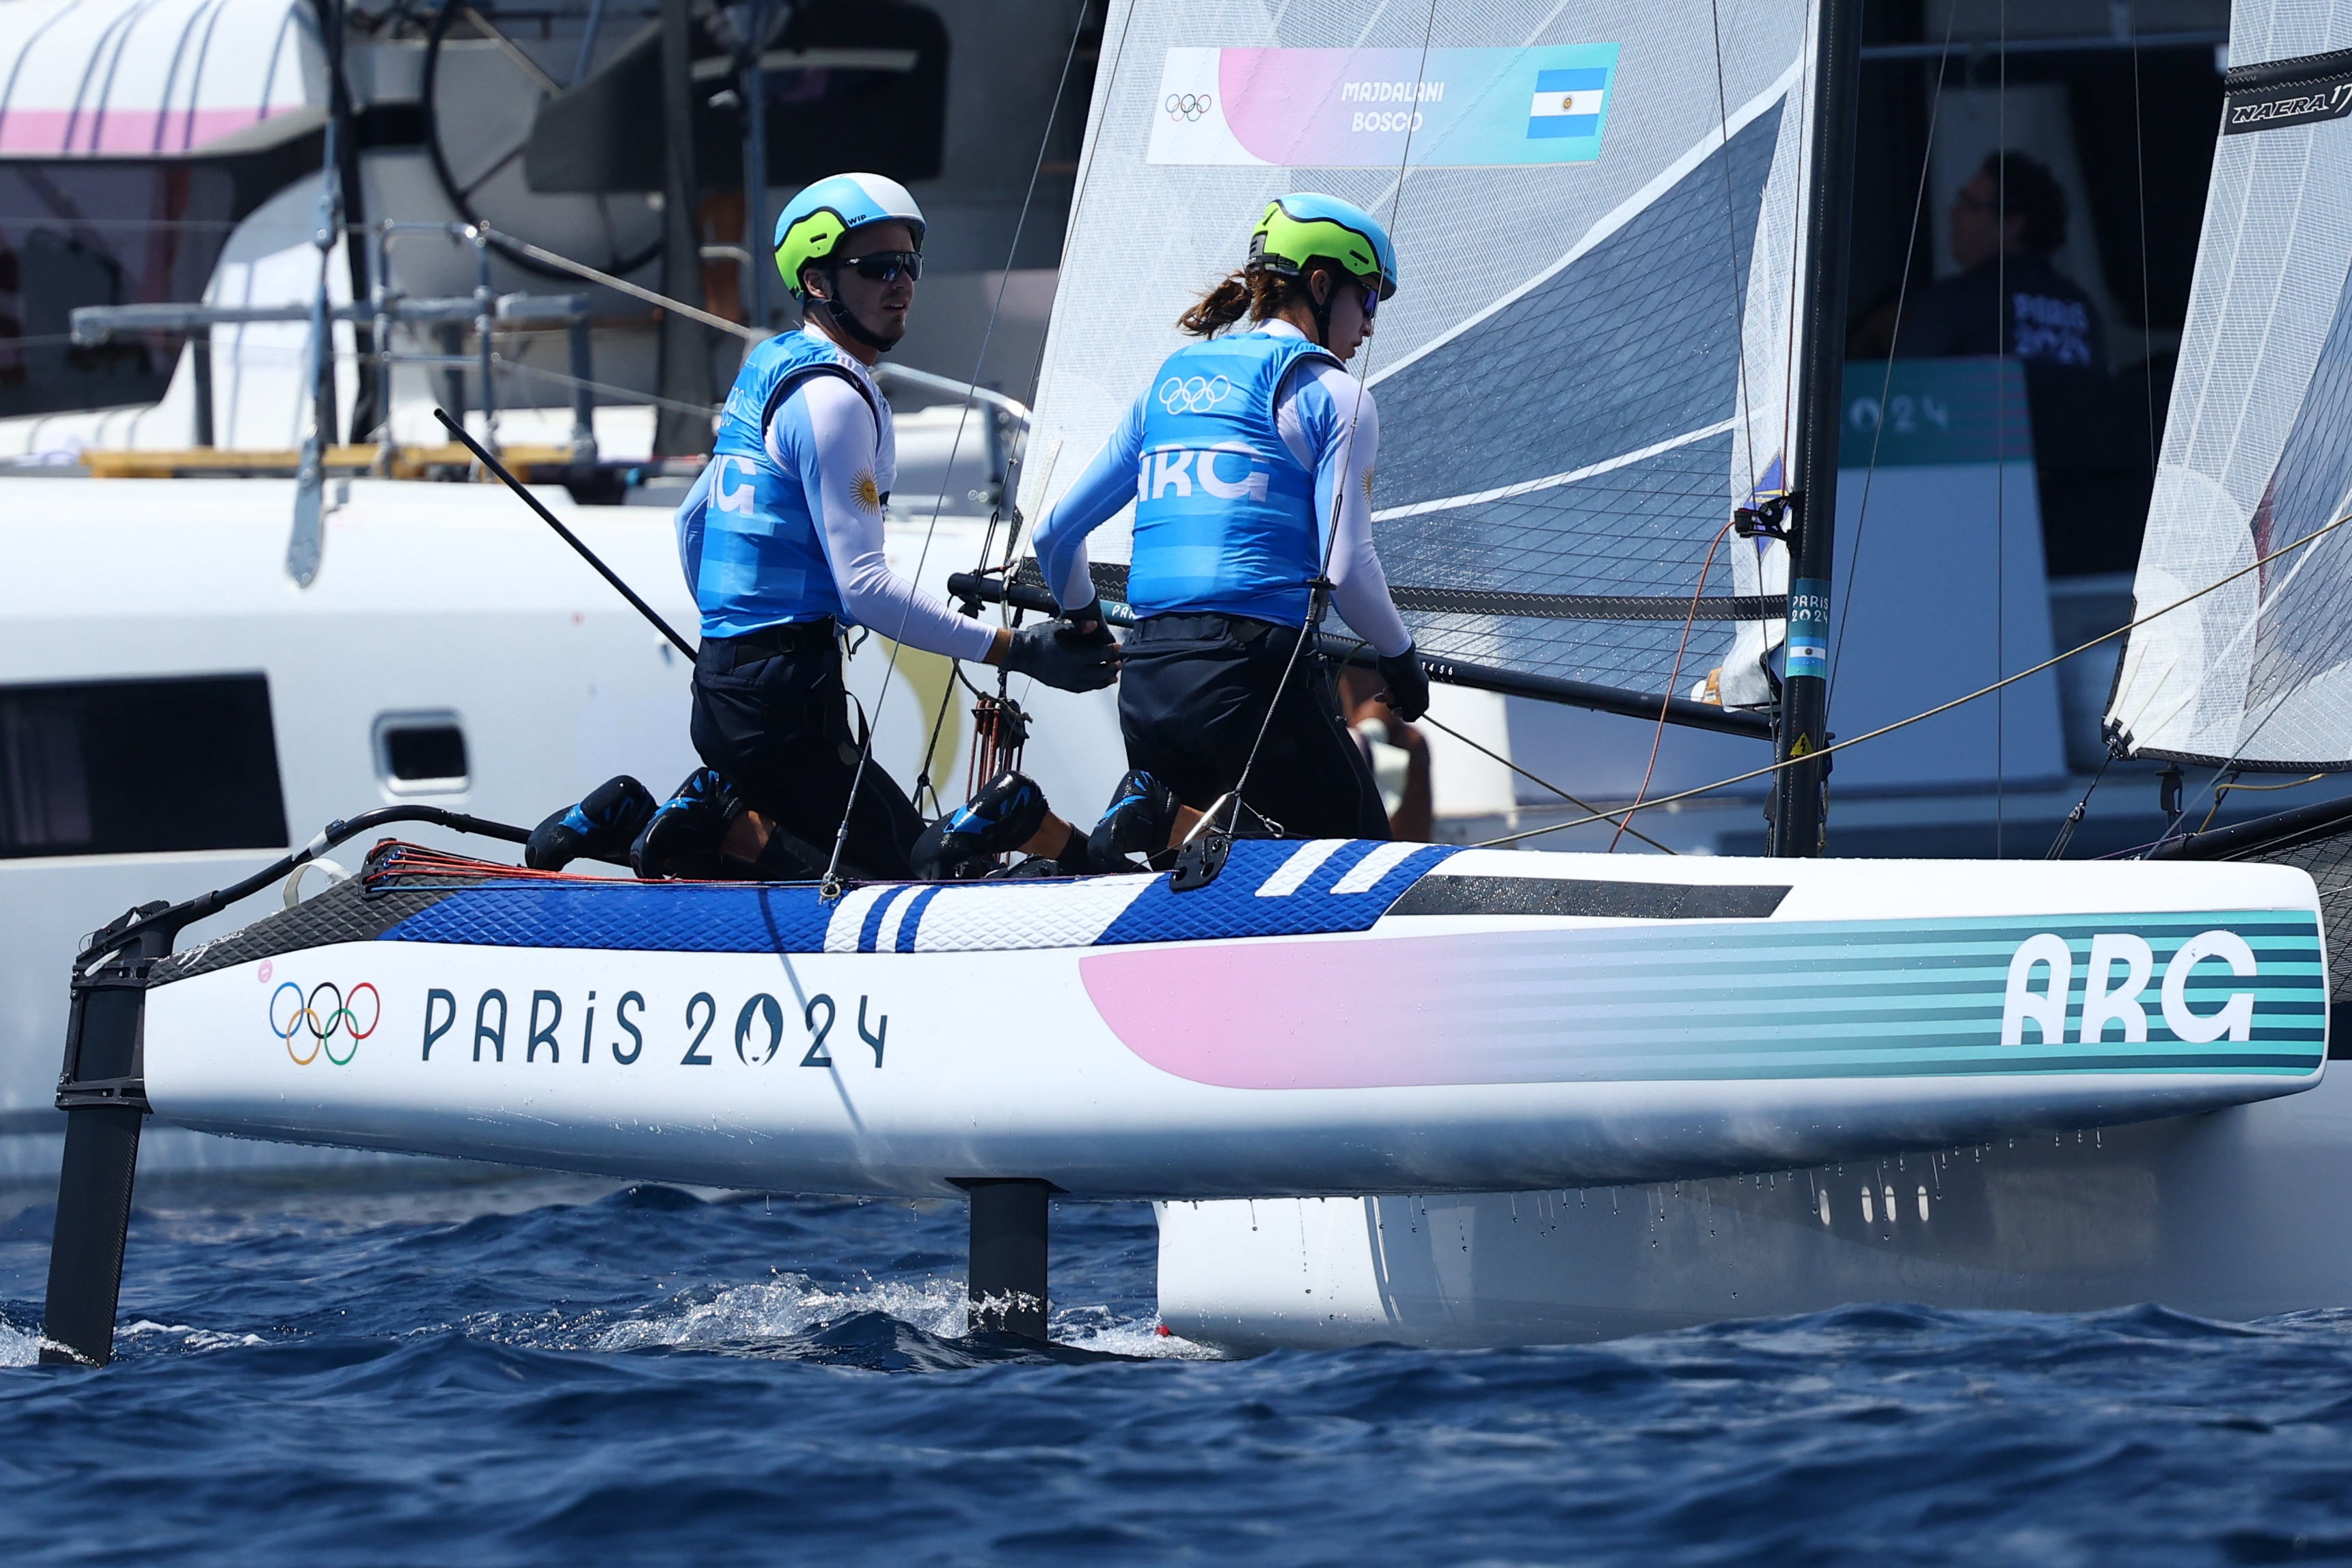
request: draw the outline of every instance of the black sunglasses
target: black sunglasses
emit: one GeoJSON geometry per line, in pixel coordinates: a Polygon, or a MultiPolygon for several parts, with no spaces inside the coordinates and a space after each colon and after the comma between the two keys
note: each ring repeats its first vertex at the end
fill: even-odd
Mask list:
{"type": "Polygon", "coordinates": [[[838,266],[855,269],[858,276],[868,280],[881,282],[894,281],[902,272],[909,281],[920,279],[921,259],[919,252],[908,250],[874,252],[864,256],[841,258],[838,266]]]}

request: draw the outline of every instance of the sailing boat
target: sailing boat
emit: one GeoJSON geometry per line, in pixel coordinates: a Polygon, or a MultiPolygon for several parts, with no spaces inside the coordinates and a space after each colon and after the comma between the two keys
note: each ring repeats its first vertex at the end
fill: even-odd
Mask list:
{"type": "MultiPolygon", "coordinates": [[[[170,952],[178,927],[265,883],[117,921],[80,960],[60,1103],[71,1117],[46,1331],[59,1357],[107,1355],[140,1124],[148,1113],[215,1133],[773,1190],[972,1197],[974,1322],[1043,1334],[1047,1195],[1198,1200],[1494,1192],[1700,1178],[2216,1110],[2312,1090],[2325,1066],[2326,977],[2311,878],[2281,865],[1843,862],[1818,860],[1828,490],[1836,455],[1827,343],[1855,41],[1843,2],[1723,15],[1711,72],[1688,68],[1712,12],[1655,1],[1564,15],[1551,4],[1131,4],[1112,9],[1041,400],[1022,496],[1041,505],[1159,361],[1148,331],[1234,256],[1263,195],[1315,182],[1391,214],[1410,289],[1380,328],[1392,449],[1377,498],[1383,554],[1437,674],[1552,684],[1582,698],[1776,737],[1780,860],[1655,860],[1403,843],[1216,841],[1173,874],[925,884],[641,883],[541,873],[386,841],[351,881],[187,953],[170,952]],[[1673,697],[1685,674],[1713,665],[1726,706],[1673,697]]],[[[382,812],[335,825],[304,854],[401,818],[382,812]]]]}
{"type": "MultiPolygon", "coordinates": [[[[2078,1311],[2152,1300],[2215,1317],[2242,1319],[2352,1301],[2352,1260],[2334,1197],[2352,1177],[2352,1087],[2337,1077],[2310,1093],[2200,1117],[2090,1129],[2062,1123],[1966,1145],[1717,1177],[1564,1191],[1369,1197],[1351,1202],[1162,1205],[1160,1284],[1163,1317],[1178,1333],[1237,1347],[1377,1342],[1480,1344],[1596,1337],[1891,1298],[1956,1307],[2078,1311]]],[[[2352,768],[2352,450],[2341,414],[2352,379],[2352,234],[2327,215],[2352,174],[2352,8],[2237,0],[2225,99],[2189,311],[2136,587],[2137,617],[2119,663],[2105,726],[2117,754],[2220,770],[2304,774],[2352,768]]],[[[2352,1000],[2344,899],[2352,895],[2352,804],[2337,800],[2160,843],[2147,869],[2208,862],[2296,867],[2315,877],[2326,921],[2331,1011],[2352,1000]]]]}

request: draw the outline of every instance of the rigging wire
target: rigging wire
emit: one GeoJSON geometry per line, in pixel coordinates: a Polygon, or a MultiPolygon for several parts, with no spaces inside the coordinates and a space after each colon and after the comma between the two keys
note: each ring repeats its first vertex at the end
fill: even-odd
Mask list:
{"type": "MultiPolygon", "coordinates": [[[[2006,143],[2007,76],[2007,0],[2000,0],[1999,10],[2000,50],[1996,102],[1998,162],[1996,208],[1995,374],[1997,379],[1995,413],[1995,674],[2001,674],[2006,654],[2006,430],[2008,369],[2015,345],[2014,309],[2006,287],[2007,235],[2006,182],[2010,154],[2006,143]]],[[[2005,784],[2006,693],[2004,688],[1995,696],[1994,754],[1996,767],[1994,859],[2002,858],[2005,831],[2005,784]]]]}
{"type": "Polygon", "coordinates": [[[2099,768],[2083,795],[2067,815],[2043,859],[2051,861],[2060,860],[2085,817],[2090,801],[2116,757],[2111,751],[2103,760],[2099,768]]]}
{"type": "Polygon", "coordinates": [[[1837,612],[1837,629],[1827,687],[1834,693],[1857,579],[1860,550],[1867,523],[1870,497],[1885,428],[1885,410],[1891,395],[1892,372],[1924,211],[1924,201],[1931,172],[1934,145],[1958,6],[1947,11],[1947,29],[1937,61],[1927,134],[1923,144],[1914,209],[1897,288],[1894,322],[1890,336],[1869,463],[1864,473],[1862,495],[1855,517],[1852,549],[1845,569],[1845,591],[1837,612]]]}
{"type": "Polygon", "coordinates": [[[2152,298],[2147,236],[2141,75],[2141,48],[2135,7],[2126,7],[2126,21],[2131,29],[2137,232],[2142,291],[2143,377],[2151,476],[2158,466],[2158,424],[2155,412],[2152,345],[2147,341],[2153,332],[2152,298]]]}
{"type": "MultiPolygon", "coordinates": [[[[1753,400],[1748,383],[1745,336],[1745,293],[1739,270],[1737,205],[1730,169],[1727,90],[1724,77],[1719,2],[1710,0],[1713,53],[1718,104],[1718,149],[1726,205],[1727,252],[1732,285],[1730,292],[1733,337],[1737,357],[1737,399],[1745,437],[1749,505],[1755,505],[1757,484],[1753,400]]],[[[1712,542],[1709,550],[1710,562],[1715,549],[1712,542]]],[[[1787,434],[1784,417],[1783,443],[1787,434]]]]}
{"type": "Polygon", "coordinates": [[[472,226],[486,238],[512,247],[533,259],[644,300],[704,326],[725,332],[754,344],[765,340],[771,334],[764,330],[740,323],[661,294],[656,291],[506,234],[485,225],[472,226]]]}
{"type": "MultiPolygon", "coordinates": [[[[1428,714],[1412,724],[1430,726],[1526,779],[1582,810],[1597,813],[1604,820],[1619,822],[1621,832],[1629,834],[1665,854],[1677,854],[1682,852],[1631,826],[1633,811],[1640,807],[1614,809],[1622,817],[1590,803],[1528,768],[1508,757],[1489,748],[1469,736],[1428,714]]],[[[1353,639],[1359,647],[1371,646],[1359,639],[1353,639]]]]}
{"type": "MultiPolygon", "coordinates": [[[[1655,809],[1778,772],[1811,760],[1886,735],[1938,716],[2032,676],[2198,601],[2289,553],[2305,548],[2352,522],[2352,512],[2346,512],[2322,528],[2229,573],[2194,592],[1998,682],[1870,731],[1835,742],[1802,758],[1790,758],[1643,803],[1642,809],[1655,809]]],[[[1608,814],[1597,814],[1479,841],[1475,847],[1492,847],[1613,818],[1608,814]]]]}
{"type": "MultiPolygon", "coordinates": [[[[1426,714],[1415,724],[1426,724],[1584,811],[1597,813],[1608,820],[1608,813],[1528,770],[1509,758],[1493,750],[1452,727],[1426,714]]],[[[1664,853],[1677,854],[1677,851],[1630,825],[1633,810],[1639,809],[1638,805],[1624,810],[1622,817],[1617,819],[1619,834],[1628,833],[1664,853]]]]}
{"type": "MultiPolygon", "coordinates": [[[[1007,259],[976,354],[971,383],[976,387],[1009,285],[1019,246],[1034,200],[1038,179],[1061,106],[1062,88],[1058,86],[1008,248],[1007,259]]],[[[877,727],[869,726],[863,738],[832,851],[820,883],[826,901],[841,895],[840,871],[847,836],[872,755],[877,727]]],[[[946,499],[944,484],[941,494],[936,497],[908,583],[919,582],[946,499]]],[[[903,633],[915,608],[911,593],[902,608],[900,624],[892,638],[879,689],[887,691],[904,646],[903,633]]],[[[951,473],[975,398],[969,398],[950,444],[947,470],[951,473]]],[[[1085,6],[1080,6],[1060,80],[1065,87],[1085,22],[1085,6]]],[[[1009,667],[1000,673],[1000,689],[1009,681],[1009,667]]],[[[993,411],[983,411],[984,417],[995,418],[993,411]]]]}

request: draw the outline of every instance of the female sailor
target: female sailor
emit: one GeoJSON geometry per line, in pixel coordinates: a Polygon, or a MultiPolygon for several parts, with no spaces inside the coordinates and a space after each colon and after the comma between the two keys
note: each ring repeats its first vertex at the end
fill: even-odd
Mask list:
{"type": "Polygon", "coordinates": [[[1093,836],[1094,860],[1171,848],[1247,773],[1246,805],[1283,836],[1388,838],[1388,822],[1363,753],[1343,725],[1314,626],[1325,586],[1349,627],[1375,648],[1391,707],[1410,721],[1427,709],[1427,682],[1373,548],[1370,501],[1379,423],[1372,393],[1345,371],[1398,281],[1394,248],[1381,225],[1360,208],[1324,194],[1293,193],[1270,203],[1252,235],[1247,262],[1183,315],[1178,325],[1202,340],[1171,354],[1102,452],[1041,523],[1034,542],[1056,602],[1070,609],[1096,603],[1084,538],[1131,500],[1135,508],[1127,600],[1139,620],[1122,652],[1119,709],[1130,770],[1093,836]]]}
{"type": "Polygon", "coordinates": [[[1008,630],[965,618],[891,570],[884,553],[884,509],[895,474],[893,413],[869,371],[903,336],[919,271],[925,221],[913,197],[894,180],[849,172],[812,183],[787,204],[773,231],[776,265],[804,313],[803,329],[763,341],[748,355],[722,409],[712,457],[677,516],[682,564],[702,616],[692,687],[691,739],[705,764],[657,809],[633,780],[615,779],[541,828],[527,857],[533,865],[560,864],[579,852],[614,859],[617,838],[640,876],[803,876],[824,869],[845,816],[842,864],[856,875],[889,878],[950,869],[961,858],[1014,849],[1083,858],[1087,842],[1049,812],[1034,783],[1010,772],[929,832],[906,794],[869,760],[860,772],[861,744],[850,723],[839,639],[845,627],[867,626],[909,647],[1010,668],[1066,690],[1099,690],[1116,677],[1118,647],[1105,632],[1083,637],[1060,622],[1008,630]]]}

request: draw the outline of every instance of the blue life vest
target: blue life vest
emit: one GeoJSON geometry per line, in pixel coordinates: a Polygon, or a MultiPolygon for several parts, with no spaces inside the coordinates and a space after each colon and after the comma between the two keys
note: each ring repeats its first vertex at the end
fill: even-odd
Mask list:
{"type": "Polygon", "coordinates": [[[681,560],[701,613],[702,635],[734,637],[782,623],[845,618],[837,587],[798,474],[782,468],[768,453],[764,431],[786,398],[813,374],[841,374],[872,400],[837,347],[803,330],[770,339],[754,348],[739,373],[721,413],[709,466],[677,515],[681,560]]]}
{"type": "Polygon", "coordinates": [[[1253,332],[1191,344],[1168,357],[1146,399],[1128,597],[1138,615],[1180,612],[1231,614],[1298,627],[1306,622],[1312,582],[1322,568],[1322,520],[1316,515],[1314,470],[1293,455],[1276,427],[1275,398],[1288,371],[1302,359],[1338,360],[1303,337],[1253,332]]]}

